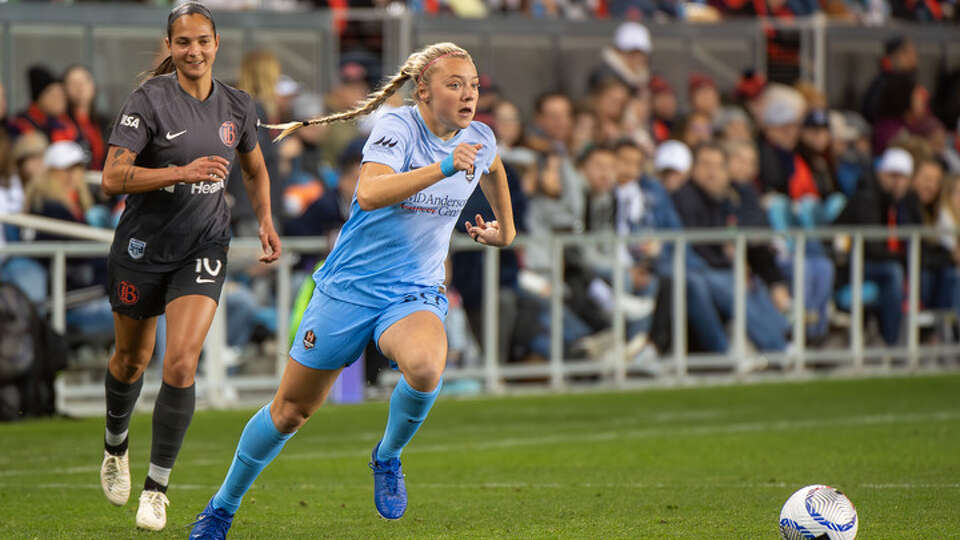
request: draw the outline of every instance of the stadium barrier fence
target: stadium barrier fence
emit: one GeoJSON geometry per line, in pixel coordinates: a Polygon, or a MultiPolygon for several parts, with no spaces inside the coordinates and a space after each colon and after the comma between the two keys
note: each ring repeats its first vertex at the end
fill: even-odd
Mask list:
{"type": "MultiPolygon", "coordinates": [[[[479,250],[483,252],[483,335],[477,336],[482,356],[482,365],[471,367],[448,366],[444,378],[483,380],[485,392],[496,394],[519,388],[543,388],[558,392],[584,383],[602,387],[619,388],[653,385],[679,385],[726,381],[802,378],[824,373],[858,376],[896,371],[904,372],[935,371],[950,367],[936,360],[960,355],[959,344],[921,345],[919,301],[921,260],[920,239],[944,234],[943,229],[908,227],[891,230],[884,227],[858,228],[829,227],[818,230],[796,230],[777,232],[765,229],[695,229],[680,231],[646,231],[624,237],[611,234],[557,235],[547,238],[518,237],[516,246],[547,242],[551,248],[550,355],[548,363],[529,365],[504,364],[498,356],[499,249],[479,245],[460,234],[453,239],[453,250],[479,250]],[[563,331],[564,247],[606,244],[615,258],[628,243],[655,241],[672,244],[673,353],[656,361],[660,374],[651,377],[648,366],[635,364],[625,353],[627,338],[623,299],[625,294],[623,265],[613,264],[614,307],[612,316],[613,352],[602,360],[572,360],[564,357],[563,331]],[[718,241],[734,243],[734,303],[730,350],[726,355],[687,354],[686,245],[718,241]],[[749,346],[746,329],[747,247],[750,242],[769,241],[775,238],[791,239],[793,256],[792,344],[785,353],[754,352],[749,346]],[[809,349],[805,337],[804,270],[808,240],[849,238],[852,299],[850,310],[849,345],[843,348],[809,349]],[[864,241],[888,238],[893,235],[907,240],[907,290],[906,337],[902,346],[869,348],[865,345],[863,291],[864,241]],[[511,381],[532,378],[544,382],[513,385],[511,381]],[[810,369],[814,364],[830,371],[810,369]]],[[[326,237],[284,238],[284,255],[275,263],[277,334],[273,374],[229,376],[222,360],[226,341],[226,293],[222,298],[206,342],[198,388],[201,399],[214,408],[244,404],[239,392],[268,393],[278,385],[288,354],[287,344],[293,295],[292,269],[298,254],[327,252],[326,237]]],[[[50,259],[51,323],[58,332],[66,332],[66,271],[68,258],[106,256],[110,245],[102,241],[13,243],[0,247],[0,257],[23,256],[50,259]]],[[[63,412],[80,412],[70,403],[102,399],[102,383],[65,384],[62,376],[58,384],[58,405],[63,412]]],[[[239,237],[231,243],[231,260],[254,260],[260,249],[259,240],[239,237]]],[[[20,215],[4,215],[0,222],[26,224],[20,215]]],[[[160,381],[148,381],[145,394],[151,393],[160,381]]],[[[28,224],[49,230],[49,224],[39,221],[28,224]]],[[[398,376],[389,371],[383,381],[389,383],[398,376]]]]}

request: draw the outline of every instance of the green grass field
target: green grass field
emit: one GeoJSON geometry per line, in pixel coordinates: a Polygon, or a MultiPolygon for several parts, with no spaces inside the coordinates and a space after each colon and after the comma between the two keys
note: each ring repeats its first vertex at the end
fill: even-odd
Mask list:
{"type": "MultiPolygon", "coordinates": [[[[235,519],[230,538],[658,538],[776,539],[779,508],[793,491],[807,484],[826,483],[845,490],[859,510],[861,539],[960,539],[960,376],[853,380],[467,400],[441,400],[404,455],[410,501],[406,517],[395,523],[377,518],[372,503],[372,478],[366,462],[386,420],[386,404],[323,407],[257,480],[235,519]]],[[[172,477],[167,529],[162,534],[134,531],[134,517],[150,449],[150,414],[136,415],[131,427],[131,460],[135,491],[125,508],[112,507],[102,496],[98,482],[103,419],[34,421],[0,426],[0,538],[186,538],[189,524],[223,479],[240,432],[252,411],[207,412],[196,414],[172,477]]]]}

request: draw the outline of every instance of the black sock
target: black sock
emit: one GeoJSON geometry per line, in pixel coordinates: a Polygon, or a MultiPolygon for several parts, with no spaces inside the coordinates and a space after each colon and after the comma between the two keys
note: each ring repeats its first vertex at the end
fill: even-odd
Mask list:
{"type": "Polygon", "coordinates": [[[142,387],[143,381],[142,376],[137,380],[129,384],[117,380],[107,368],[105,376],[106,416],[106,430],[115,437],[123,436],[122,442],[108,440],[109,437],[105,433],[105,447],[108,452],[115,455],[121,455],[127,448],[127,433],[134,408],[142,387]]]}
{"type": "Polygon", "coordinates": [[[168,470],[172,468],[192,418],[195,407],[195,384],[185,388],[174,387],[163,382],[155,404],[153,415],[152,440],[150,463],[154,465],[168,470]]]}
{"type": "Polygon", "coordinates": [[[144,491],[159,491],[163,493],[166,493],[168,487],[154,480],[148,475],[145,479],[144,486],[144,491]]]}
{"type": "Polygon", "coordinates": [[[117,456],[122,456],[126,451],[128,447],[128,437],[124,437],[123,441],[117,445],[112,445],[107,442],[105,437],[104,446],[105,450],[112,455],[117,456]]]}

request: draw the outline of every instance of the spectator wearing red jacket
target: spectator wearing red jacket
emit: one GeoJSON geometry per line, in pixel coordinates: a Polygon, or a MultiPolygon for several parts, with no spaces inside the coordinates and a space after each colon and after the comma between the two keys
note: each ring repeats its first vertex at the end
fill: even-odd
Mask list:
{"type": "Polygon", "coordinates": [[[28,73],[31,95],[31,103],[27,109],[11,119],[8,129],[14,138],[35,131],[41,131],[51,143],[61,141],[79,141],[79,132],[76,126],[67,115],[67,100],[62,82],[53,75],[45,66],[36,65],[29,68],[28,73]]]}

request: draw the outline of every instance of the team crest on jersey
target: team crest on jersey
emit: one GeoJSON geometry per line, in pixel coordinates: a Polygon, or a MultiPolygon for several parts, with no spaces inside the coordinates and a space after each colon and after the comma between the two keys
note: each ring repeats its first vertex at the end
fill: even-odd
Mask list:
{"type": "Polygon", "coordinates": [[[134,238],[130,238],[128,245],[128,254],[134,259],[138,259],[142,258],[145,252],[146,242],[134,238]]]}
{"type": "Polygon", "coordinates": [[[305,349],[310,349],[314,348],[316,339],[315,334],[313,330],[308,330],[305,335],[303,339],[303,345],[305,349]]]}
{"type": "Polygon", "coordinates": [[[219,129],[219,135],[222,142],[228,147],[233,147],[237,141],[237,129],[235,123],[229,120],[222,123],[219,129]]]}

